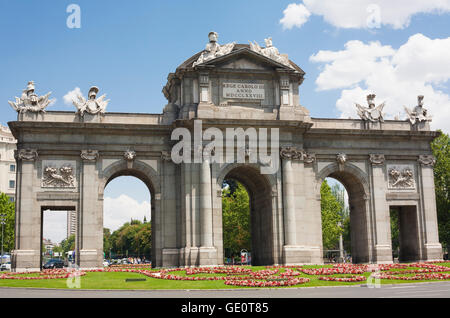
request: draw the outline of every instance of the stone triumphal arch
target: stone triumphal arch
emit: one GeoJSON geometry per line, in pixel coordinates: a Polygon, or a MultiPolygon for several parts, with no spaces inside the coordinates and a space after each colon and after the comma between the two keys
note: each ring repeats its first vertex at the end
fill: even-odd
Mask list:
{"type": "MultiPolygon", "coordinates": [[[[39,269],[41,262],[42,213],[45,209],[77,211],[76,262],[82,268],[97,268],[103,265],[103,191],[108,182],[122,175],[136,176],[146,184],[151,194],[152,248],[152,266],[194,266],[223,264],[222,181],[228,177],[242,183],[248,191],[250,199],[253,264],[289,264],[322,263],[322,234],[320,204],[320,185],[325,178],[332,177],[342,182],[349,193],[353,261],[360,263],[392,263],[390,223],[389,210],[396,209],[400,213],[401,253],[402,260],[441,260],[442,249],[438,239],[433,173],[434,160],[429,144],[438,134],[429,128],[429,119],[423,106],[423,96],[419,96],[418,105],[407,113],[408,120],[383,120],[383,104],[376,106],[374,94],[367,96],[368,106],[356,105],[361,119],[339,119],[311,118],[307,109],[300,102],[301,93],[299,89],[305,74],[302,69],[275,48],[269,38],[263,48],[256,43],[220,45],[213,31],[206,49],[188,59],[169,75],[163,92],[168,101],[161,114],[110,113],[106,111],[108,102],[104,95],[97,97],[100,88],[91,87],[87,99],[80,95],[74,101],[75,111],[44,111],[49,103],[49,94],[42,96],[36,95],[34,82],[29,82],[21,97],[9,103],[18,113],[18,120],[8,123],[17,142],[16,240],[13,255],[13,268],[18,271],[39,269]],[[269,159],[261,157],[261,144],[233,144],[232,152],[243,153],[241,162],[216,162],[211,157],[220,149],[215,149],[200,161],[175,161],[172,150],[179,140],[172,140],[172,133],[180,127],[195,135],[195,123],[201,119],[201,133],[210,128],[223,133],[225,143],[227,128],[242,128],[244,132],[266,130],[268,143],[277,147],[271,150],[269,159]],[[262,168],[279,164],[271,173],[262,173],[262,168]]],[[[199,148],[193,140],[182,139],[193,149],[199,148]]],[[[191,158],[187,151],[176,154],[191,158]]],[[[211,141],[201,141],[201,148],[211,141]]]]}

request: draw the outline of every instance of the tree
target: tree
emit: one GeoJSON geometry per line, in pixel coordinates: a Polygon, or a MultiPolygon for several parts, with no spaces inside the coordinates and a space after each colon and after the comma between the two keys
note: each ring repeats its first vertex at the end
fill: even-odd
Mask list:
{"type": "Polygon", "coordinates": [[[326,180],[321,184],[321,204],[322,226],[322,235],[323,245],[324,249],[334,249],[338,246],[340,234],[343,232],[339,224],[342,220],[340,213],[344,208],[341,204],[332,193],[331,189],[326,180]]]}
{"type": "Polygon", "coordinates": [[[448,252],[450,248],[450,139],[448,134],[445,134],[439,131],[441,133],[431,144],[431,146],[436,162],[434,166],[434,175],[436,199],[438,222],[440,240],[447,249],[448,252]]]}
{"type": "Polygon", "coordinates": [[[110,253],[108,252],[112,249],[111,238],[111,234],[110,229],[106,228],[103,228],[103,250],[105,254],[110,253]]]}
{"type": "Polygon", "coordinates": [[[138,257],[143,256],[150,256],[152,247],[151,240],[151,222],[142,223],[138,220],[131,220],[131,222],[127,222],[118,229],[109,235],[109,229],[104,229],[104,250],[107,251],[106,247],[109,246],[109,247],[113,253],[121,255],[130,255],[138,257]]]}
{"type": "Polygon", "coordinates": [[[14,239],[15,217],[15,203],[11,202],[8,196],[4,193],[0,193],[0,214],[4,214],[6,215],[5,219],[5,223],[3,231],[3,248],[4,252],[10,252],[14,247],[14,239]]]}
{"type": "Polygon", "coordinates": [[[65,256],[66,252],[67,252],[75,250],[75,235],[73,234],[66,238],[65,240],[61,241],[60,245],[65,256]]]}
{"type": "Polygon", "coordinates": [[[346,191],[344,187],[340,184],[336,183],[331,187],[331,191],[333,195],[339,203],[340,204],[340,208],[339,212],[338,212],[341,218],[341,222],[343,222],[345,218],[349,215],[349,209],[347,205],[346,207],[345,200],[345,195],[346,191]]]}
{"type": "Polygon", "coordinates": [[[400,247],[399,240],[399,219],[398,210],[394,209],[390,210],[390,217],[391,233],[391,237],[392,251],[394,255],[394,257],[398,257],[399,245],[400,247]]]}
{"type": "Polygon", "coordinates": [[[223,220],[223,233],[224,249],[228,257],[229,256],[238,255],[242,248],[251,251],[250,217],[249,198],[247,191],[242,184],[236,181],[229,181],[227,180],[225,184],[232,184],[236,186],[223,188],[222,198],[223,220]]]}

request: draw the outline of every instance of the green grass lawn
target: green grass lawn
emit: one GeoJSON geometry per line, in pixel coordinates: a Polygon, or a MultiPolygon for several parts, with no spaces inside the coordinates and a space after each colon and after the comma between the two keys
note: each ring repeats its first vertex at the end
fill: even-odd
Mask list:
{"type": "MultiPolygon", "coordinates": [[[[85,276],[80,277],[80,288],[83,289],[223,289],[252,288],[250,287],[241,287],[224,285],[224,281],[180,281],[151,278],[138,273],[116,272],[87,272],[85,276]],[[126,278],[145,278],[145,281],[136,281],[126,282],[126,278]]],[[[59,288],[63,289],[68,288],[67,279],[28,280],[16,280],[0,279],[0,287],[17,287],[40,288],[59,288]]],[[[298,277],[306,277],[311,280],[307,283],[289,287],[276,287],[279,288],[330,286],[343,286],[364,284],[367,282],[331,282],[318,280],[318,276],[301,273],[298,277]]],[[[425,282],[423,281],[385,280],[380,280],[381,284],[395,284],[425,282]]],[[[194,276],[225,276],[225,274],[206,274],[202,273],[194,276]]],[[[178,276],[186,276],[185,271],[170,272],[178,276]]],[[[304,266],[304,268],[311,268],[330,267],[332,266],[304,266]]],[[[265,269],[265,267],[256,267],[250,267],[254,271],[265,269]]],[[[350,275],[331,275],[337,277],[345,277],[350,275]]],[[[363,273],[364,276],[369,277],[371,273],[363,273]]],[[[25,276],[36,276],[37,274],[22,275],[25,276]]],[[[450,263],[446,263],[445,266],[450,267],[450,263]]],[[[407,274],[404,276],[412,276],[415,274],[407,274]]],[[[399,272],[399,269],[394,270],[399,272]]],[[[450,269],[447,273],[450,273],[450,269]]]]}

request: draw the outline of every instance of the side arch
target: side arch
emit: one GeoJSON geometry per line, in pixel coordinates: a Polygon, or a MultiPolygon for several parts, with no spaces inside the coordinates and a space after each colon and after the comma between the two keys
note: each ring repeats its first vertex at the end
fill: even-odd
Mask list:
{"type": "MultiPolygon", "coordinates": [[[[233,179],[241,183],[246,189],[249,196],[251,237],[252,253],[252,265],[271,265],[278,262],[279,239],[276,235],[278,234],[278,216],[276,212],[276,201],[277,199],[275,195],[277,187],[277,178],[273,175],[264,175],[260,173],[259,164],[232,163],[224,166],[218,171],[216,178],[216,185],[217,189],[221,189],[224,180],[228,178],[233,179]]],[[[219,219],[222,220],[222,203],[220,199],[219,219]]]]}
{"type": "Polygon", "coordinates": [[[100,179],[99,192],[99,198],[103,198],[104,190],[110,181],[121,176],[132,176],[137,178],[143,182],[147,187],[150,193],[151,218],[152,226],[152,251],[151,255],[152,267],[161,266],[162,258],[162,240],[160,237],[162,232],[161,217],[161,182],[156,170],[149,165],[139,160],[134,160],[131,166],[126,160],[121,159],[108,166],[102,171],[100,179]]]}
{"type": "Polygon", "coordinates": [[[353,263],[367,263],[371,261],[372,255],[372,240],[371,235],[372,223],[372,219],[370,215],[370,207],[369,203],[370,197],[370,184],[368,176],[365,172],[358,167],[350,163],[346,163],[343,167],[335,163],[328,165],[319,172],[316,177],[316,194],[320,199],[320,191],[323,181],[328,177],[336,179],[343,184],[348,194],[349,198],[350,221],[351,251],[352,259],[353,263]]]}
{"type": "Polygon", "coordinates": [[[160,179],[156,170],[155,170],[149,165],[141,161],[137,160],[134,161],[132,166],[129,168],[127,161],[122,159],[123,160],[119,160],[105,168],[102,172],[101,176],[100,193],[102,194],[109,182],[117,177],[122,176],[133,176],[139,179],[146,184],[149,189],[151,193],[152,197],[157,195],[161,193],[161,186],[160,179]]]}

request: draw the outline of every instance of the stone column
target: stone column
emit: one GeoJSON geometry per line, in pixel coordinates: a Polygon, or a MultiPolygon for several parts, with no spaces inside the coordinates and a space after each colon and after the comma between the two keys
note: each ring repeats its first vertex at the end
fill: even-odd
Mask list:
{"type": "Polygon", "coordinates": [[[36,171],[36,161],[38,158],[37,150],[31,149],[21,149],[16,152],[17,167],[16,208],[15,250],[12,251],[12,271],[20,272],[23,271],[39,271],[41,264],[41,235],[42,213],[35,199],[35,195],[33,183],[37,176],[36,171]]]}
{"type": "Polygon", "coordinates": [[[81,153],[81,158],[83,162],[80,189],[81,198],[79,215],[80,217],[78,224],[79,227],[78,232],[79,237],[78,240],[79,244],[78,248],[79,266],[82,268],[103,268],[103,210],[98,197],[98,173],[96,167],[98,156],[98,151],[94,150],[83,150],[81,153]]]}
{"type": "MultiPolygon", "coordinates": [[[[312,259],[314,252],[307,246],[305,246],[306,241],[302,241],[302,245],[298,246],[297,235],[296,200],[297,200],[295,188],[296,184],[295,179],[295,173],[299,174],[299,171],[295,171],[293,167],[293,160],[303,161],[305,155],[303,150],[300,150],[293,147],[283,147],[280,152],[280,155],[282,159],[282,180],[283,214],[283,220],[284,240],[282,260],[284,265],[298,264],[308,262],[312,259]]],[[[301,177],[304,178],[303,173],[301,173],[301,177]]]]}
{"type": "Polygon", "coordinates": [[[381,154],[372,154],[369,159],[372,166],[371,173],[372,171],[371,190],[372,194],[371,198],[373,203],[373,210],[374,218],[372,219],[375,223],[374,230],[375,228],[375,235],[374,258],[377,263],[392,263],[392,252],[390,232],[390,216],[389,207],[386,201],[387,184],[385,176],[385,157],[381,154]]]}
{"type": "Polygon", "coordinates": [[[200,265],[215,265],[217,262],[217,254],[216,249],[213,245],[213,216],[211,192],[211,177],[210,156],[203,156],[203,160],[200,169],[200,234],[200,265]]]}
{"type": "Polygon", "coordinates": [[[423,238],[423,247],[424,249],[422,258],[427,261],[434,260],[442,260],[442,247],[439,241],[436,202],[433,169],[435,162],[435,158],[431,155],[421,155],[418,160],[420,167],[420,173],[421,179],[420,190],[422,205],[422,219],[424,220],[423,229],[424,233],[423,238]]]}
{"type": "Polygon", "coordinates": [[[209,158],[204,158],[201,164],[200,179],[200,208],[201,230],[201,247],[209,247],[213,246],[212,233],[212,212],[211,189],[211,174],[210,167],[209,158]]]}
{"type": "Polygon", "coordinates": [[[289,246],[295,245],[296,241],[295,224],[296,226],[295,213],[295,207],[294,184],[294,179],[292,165],[292,159],[286,157],[282,159],[283,175],[283,188],[284,218],[285,244],[289,246]]]}

